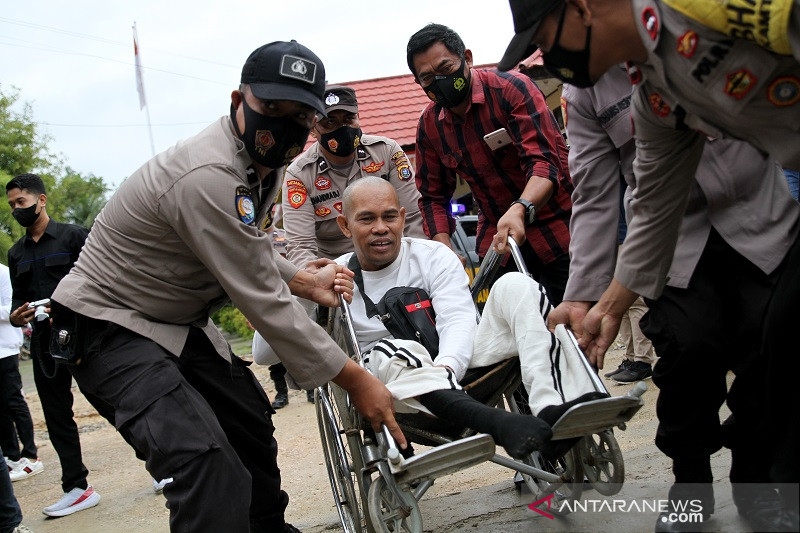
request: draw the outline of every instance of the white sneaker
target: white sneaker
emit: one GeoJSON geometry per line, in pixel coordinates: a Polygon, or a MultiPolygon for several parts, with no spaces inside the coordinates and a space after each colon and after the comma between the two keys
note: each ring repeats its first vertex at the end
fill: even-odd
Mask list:
{"type": "Polygon", "coordinates": [[[19,461],[13,461],[9,459],[10,458],[4,456],[5,461],[8,467],[8,471],[11,472],[19,463],[19,461]]]}
{"type": "Polygon", "coordinates": [[[60,517],[69,515],[74,513],[97,505],[101,499],[99,493],[95,492],[90,484],[87,489],[75,488],[69,492],[64,494],[56,503],[43,509],[43,513],[48,516],[55,517],[60,517]]]}
{"type": "Polygon", "coordinates": [[[153,479],[153,489],[155,494],[161,494],[165,486],[173,481],[172,477],[166,478],[159,481],[153,479]]]}
{"type": "Polygon", "coordinates": [[[37,459],[31,460],[23,456],[18,462],[11,461],[10,464],[15,463],[9,473],[12,482],[22,480],[39,473],[43,471],[43,463],[37,459]]]}
{"type": "Polygon", "coordinates": [[[31,529],[24,525],[20,524],[12,530],[12,533],[34,533],[31,529]]]}

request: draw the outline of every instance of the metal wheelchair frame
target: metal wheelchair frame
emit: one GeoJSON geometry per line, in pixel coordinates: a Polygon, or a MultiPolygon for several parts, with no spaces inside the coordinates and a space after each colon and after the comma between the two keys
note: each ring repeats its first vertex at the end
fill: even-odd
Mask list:
{"type": "MultiPolygon", "coordinates": [[[[601,399],[577,405],[566,412],[553,427],[554,438],[584,437],[581,441],[562,457],[552,462],[544,459],[539,452],[534,452],[522,461],[496,454],[494,440],[488,435],[463,430],[457,435],[444,435],[398,416],[398,421],[409,440],[437,446],[408,458],[403,457],[387,428],[374,433],[350,403],[345,391],[334,384],[330,383],[315,390],[315,404],[325,460],[335,504],[345,532],[418,532],[422,531],[422,519],[418,502],[438,477],[461,470],[488,460],[516,471],[534,495],[535,500],[545,500],[550,513],[557,513],[562,501],[579,499],[583,489],[584,476],[599,493],[608,496],[618,493],[624,479],[624,462],[612,429],[615,425],[625,430],[625,424],[643,405],[642,395],[646,390],[644,383],[637,384],[626,396],[601,399]]],[[[512,412],[530,413],[516,357],[494,365],[474,383],[475,388],[493,379],[502,381],[500,388],[482,400],[488,405],[498,406],[505,402],[512,412]]],[[[342,300],[340,317],[331,318],[334,339],[363,367],[363,363],[348,305],[342,300]]],[[[474,300],[494,277],[502,256],[491,250],[487,255],[470,288],[474,300]]],[[[597,391],[607,392],[603,382],[579,348],[571,332],[560,325],[555,333],[563,344],[570,343],[581,354],[580,358],[597,391]]],[[[512,238],[508,240],[511,254],[519,270],[529,276],[518,247],[512,238]]]]}

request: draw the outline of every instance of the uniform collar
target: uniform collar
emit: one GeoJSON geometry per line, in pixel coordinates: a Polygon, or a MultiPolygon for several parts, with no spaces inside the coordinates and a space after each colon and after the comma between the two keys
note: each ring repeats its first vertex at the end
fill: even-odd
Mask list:
{"type": "MultiPolygon", "coordinates": [[[[316,150],[317,168],[318,173],[322,173],[326,172],[332,168],[330,164],[325,158],[317,142],[314,148],[316,150]]],[[[355,161],[362,161],[370,158],[370,156],[362,144],[357,147],[356,150],[355,161]]]]}

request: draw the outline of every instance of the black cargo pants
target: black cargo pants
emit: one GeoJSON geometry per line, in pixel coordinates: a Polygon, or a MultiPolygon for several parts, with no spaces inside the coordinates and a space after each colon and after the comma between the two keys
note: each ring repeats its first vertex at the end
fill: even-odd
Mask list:
{"type": "Polygon", "coordinates": [[[102,324],[101,339],[79,365],[70,367],[77,382],[84,388],[112,405],[115,411],[115,425],[128,441],[145,456],[147,470],[155,479],[174,478],[164,489],[170,511],[171,531],[282,531],[288,495],[280,489],[280,473],[277,464],[277,448],[271,416],[274,412],[262,388],[244,362],[234,356],[231,364],[219,356],[201,329],[192,328],[181,356],[175,357],[150,340],[114,324],[102,324]]]}

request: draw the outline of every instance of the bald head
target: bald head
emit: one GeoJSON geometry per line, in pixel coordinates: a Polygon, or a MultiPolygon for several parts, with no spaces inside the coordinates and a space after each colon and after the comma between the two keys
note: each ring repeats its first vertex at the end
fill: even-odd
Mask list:
{"type": "Polygon", "coordinates": [[[356,254],[363,270],[378,270],[392,263],[399,255],[405,220],[405,209],[400,206],[395,188],[384,179],[376,176],[368,176],[352,183],[345,190],[342,197],[343,214],[337,217],[337,222],[344,235],[352,240],[356,254]]]}
{"type": "Polygon", "coordinates": [[[399,209],[399,200],[395,189],[387,180],[377,176],[367,176],[351,183],[345,190],[342,197],[342,206],[344,215],[349,217],[353,210],[354,197],[360,197],[374,195],[383,192],[390,193],[399,209]]]}

